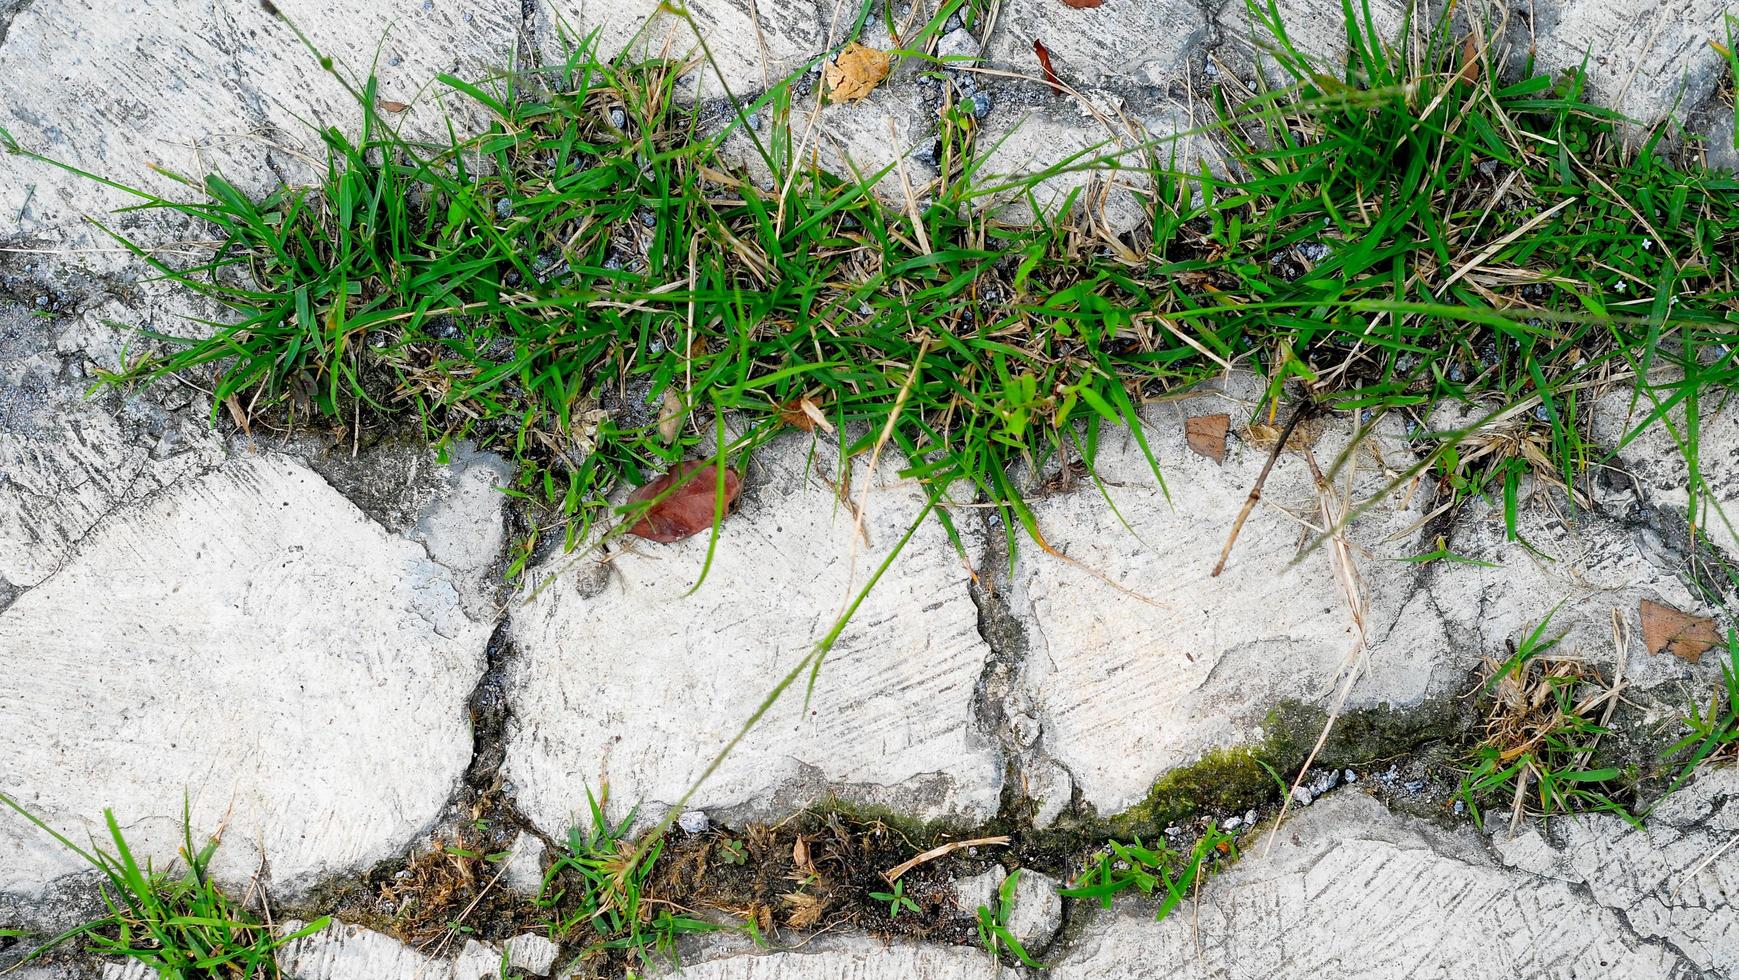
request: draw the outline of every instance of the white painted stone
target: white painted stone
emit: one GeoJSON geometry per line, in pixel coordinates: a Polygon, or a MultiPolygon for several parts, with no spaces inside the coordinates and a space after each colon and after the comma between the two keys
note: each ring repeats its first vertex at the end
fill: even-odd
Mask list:
{"type": "Polygon", "coordinates": [[[1005,870],[999,866],[994,866],[979,874],[959,879],[954,882],[954,898],[959,909],[965,914],[975,916],[979,907],[997,910],[1000,899],[999,890],[1006,876],[1005,870]]]}
{"type": "Polygon", "coordinates": [[[1034,827],[1041,830],[1050,827],[1072,801],[1073,782],[1068,773],[1053,760],[1042,758],[1025,767],[1023,771],[1026,795],[1037,804],[1033,818],[1034,827]]]}
{"type": "MultiPolygon", "coordinates": [[[[595,557],[557,558],[534,570],[535,593],[511,608],[511,629],[519,653],[510,666],[511,713],[506,771],[522,810],[548,833],[562,833],[586,814],[586,791],[608,781],[615,816],[639,802],[643,818],[676,801],[774,686],[824,635],[921,510],[921,490],[895,476],[897,464],[885,455],[872,493],[857,479],[853,499],[867,511],[868,547],[855,535],[851,513],[823,483],[832,455],[822,443],[810,468],[808,442],[789,438],[758,453],[736,510],[723,524],[709,575],[698,591],[688,596],[706,559],[708,534],[665,546],[633,539],[604,566],[595,557]]],[[[688,803],[726,822],[786,812],[834,788],[845,798],[890,805],[915,815],[983,819],[997,810],[1002,762],[973,726],[972,698],[989,650],[979,636],[961,559],[934,518],[926,520],[864,602],[826,660],[806,709],[804,675],[688,803]]],[[[974,520],[957,521],[974,556],[980,539],[974,520]]]]}
{"type": "MultiPolygon", "coordinates": [[[[1283,697],[1328,704],[1354,645],[1353,623],[1325,548],[1292,562],[1311,535],[1300,520],[1320,526],[1316,494],[1304,460],[1287,452],[1276,465],[1221,577],[1208,575],[1268,453],[1268,444],[1251,445],[1241,431],[1252,403],[1207,394],[1151,411],[1145,432],[1169,488],[1169,503],[1133,440],[1120,430],[1104,434],[1096,471],[1133,534],[1116,524],[1098,490],[1085,479],[1075,490],[1031,502],[1040,530],[1074,562],[1061,561],[1028,544],[1021,550],[1009,602],[1027,625],[1032,651],[1025,665],[1026,682],[1043,719],[1042,745],[1072,776],[1088,802],[1106,814],[1138,802],[1160,773],[1193,760],[1209,748],[1254,739],[1263,716],[1283,697]],[[1185,447],[1185,418],[1221,412],[1236,419],[1223,466],[1185,447]],[[1118,592],[1099,575],[1144,596],[1148,602],[1118,592]]],[[[1350,704],[1411,703],[1461,686],[1473,661],[1445,662],[1447,642],[1437,618],[1401,614],[1412,595],[1413,567],[1394,560],[1424,551],[1413,527],[1426,511],[1428,492],[1382,498],[1353,528],[1352,537],[1373,556],[1357,563],[1368,593],[1370,652],[1350,704]]],[[[1373,495],[1414,460],[1396,428],[1384,427],[1357,456],[1357,500],[1373,495]]],[[[1351,430],[1337,421],[1315,448],[1322,468],[1330,467],[1351,430]]]]}
{"type": "Polygon", "coordinates": [[[822,936],[790,951],[745,954],[690,964],[673,975],[674,980],[902,980],[992,980],[1005,974],[982,950],[960,947],[889,944],[864,936],[838,938],[822,936]]]}
{"type": "Polygon", "coordinates": [[[1494,835],[1494,846],[1504,863],[1548,879],[1586,885],[1595,902],[1622,915],[1629,928],[1645,938],[1662,941],[1711,976],[1739,976],[1739,912],[1732,899],[1739,891],[1739,848],[1732,843],[1739,834],[1739,774],[1729,768],[1710,771],[1664,802],[1648,819],[1646,831],[1636,831],[1623,821],[1607,817],[1581,816],[1555,819],[1548,830],[1532,825],[1512,840],[1505,829],[1494,835]]]}
{"type": "MultiPolygon", "coordinates": [[[[1340,0],[1282,0],[1276,5],[1281,23],[1292,48],[1310,60],[1314,66],[1337,75],[1346,67],[1350,52],[1345,11],[1340,0]]],[[[1246,0],[1223,0],[1217,16],[1226,42],[1213,53],[1215,58],[1248,82],[1251,70],[1260,62],[1267,78],[1281,86],[1295,80],[1280,67],[1275,51],[1282,50],[1266,23],[1251,17],[1246,0]]],[[[1370,18],[1366,20],[1363,0],[1354,0],[1355,23],[1365,44],[1369,44],[1373,35],[1382,46],[1391,50],[1404,50],[1404,40],[1400,34],[1411,0],[1369,0],[1370,18]]],[[[1265,17],[1272,16],[1268,0],[1259,3],[1265,17]]],[[[1414,17],[1433,15],[1416,13],[1414,17]]]]}
{"type": "MultiPolygon", "coordinates": [[[[1220,156],[1207,139],[1186,133],[1207,121],[1206,111],[1171,102],[1144,104],[1141,111],[1124,112],[1095,104],[1091,111],[1082,111],[1078,105],[1060,109],[1027,107],[1012,101],[995,101],[976,144],[986,150],[979,169],[982,187],[1007,187],[1003,192],[985,197],[983,206],[995,208],[998,217],[1015,224],[1034,221],[1034,203],[1044,216],[1054,215],[1075,192],[1075,204],[1113,234],[1123,234],[1148,224],[1154,193],[1148,171],[1150,164],[1178,174],[1198,174],[1203,163],[1219,171],[1220,156]],[[1023,179],[1054,169],[1060,170],[1036,183],[1023,179]]],[[[1198,191],[1186,180],[1191,197],[1198,191]]]]}
{"type": "Polygon", "coordinates": [[[572,44],[596,31],[598,53],[604,57],[697,59],[701,62],[688,77],[693,85],[682,92],[685,97],[721,97],[727,92],[743,100],[752,97],[797,70],[842,38],[851,21],[833,17],[833,5],[811,0],[786,0],[758,3],[753,0],[695,0],[682,6],[692,18],[692,23],[660,0],[537,0],[534,11],[535,31],[544,65],[559,66],[572,44]],[[703,59],[710,52],[712,64],[703,59]],[[703,54],[699,41],[707,43],[703,54]]]}
{"type": "MultiPolygon", "coordinates": [[[[335,922],[321,931],[286,944],[279,954],[279,964],[286,976],[299,980],[484,980],[495,980],[499,975],[501,951],[469,939],[454,959],[431,957],[386,935],[355,925],[335,922]]],[[[293,920],[280,924],[285,933],[294,932],[304,924],[293,920]]],[[[104,980],[136,980],[131,977],[108,977],[104,980]]]]}
{"type": "MultiPolygon", "coordinates": [[[[244,881],[267,859],[276,895],[292,894],[321,874],[360,867],[391,855],[436,818],[470,757],[471,737],[463,703],[481,674],[489,624],[472,621],[463,611],[449,571],[427,559],[421,547],[386,534],[312,472],[281,458],[259,457],[192,474],[103,524],[60,569],[0,613],[0,671],[14,679],[0,689],[0,754],[9,759],[0,788],[79,843],[100,832],[103,808],[112,806],[135,851],[167,864],[180,840],[182,795],[187,794],[196,835],[226,828],[217,868],[225,881],[244,881]]],[[[0,820],[0,891],[29,892],[80,865],[44,835],[15,817],[0,820]]]]}
{"type": "Polygon", "coordinates": [[[1058,892],[1060,886],[1057,880],[1031,869],[1021,869],[1013,890],[1013,906],[1007,921],[1008,931],[1030,952],[1040,950],[1051,942],[1062,923],[1062,900],[1058,892]]]}
{"type": "Polygon", "coordinates": [[[502,878],[503,886],[524,895],[537,896],[542,889],[543,866],[546,850],[541,840],[529,833],[521,833],[514,842],[502,878]]]}
{"type": "Polygon", "coordinates": [[[1739,171],[1739,139],[1736,139],[1734,117],[1731,106],[1717,104],[1712,113],[1712,119],[1703,135],[1703,149],[1705,162],[1712,168],[1733,172],[1739,171]]]}
{"type": "Polygon", "coordinates": [[[548,975],[559,953],[559,947],[546,937],[533,933],[526,933],[509,939],[504,947],[510,969],[524,971],[540,976],[548,975]]]}
{"type": "Polygon", "coordinates": [[[1162,922],[1155,922],[1153,903],[1131,901],[1107,921],[1101,918],[1051,970],[1053,980],[1102,980],[1151,976],[1157,963],[1178,980],[1243,977],[1332,977],[1349,980],[1401,977],[1507,980],[1517,977],[1594,977],[1665,978],[1692,975],[1684,958],[1667,945],[1640,938],[1621,917],[1566,882],[1508,870],[1498,866],[1470,833],[1450,834],[1391,814],[1369,797],[1351,791],[1338,793],[1288,820],[1269,854],[1255,848],[1237,864],[1202,887],[1199,906],[1184,905],[1162,922]]]}
{"type": "MultiPolygon", "coordinates": [[[[351,131],[360,123],[360,108],[285,26],[254,2],[174,4],[144,0],[118,4],[84,0],[33,0],[15,11],[0,49],[0,124],[26,147],[115,179],[164,192],[187,193],[185,188],[146,170],[149,162],[197,178],[216,168],[241,188],[261,194],[285,180],[310,181],[317,173],[296,156],[270,147],[318,148],[319,136],[298,119],[351,131]]],[[[442,71],[477,79],[506,69],[513,57],[521,17],[518,0],[367,0],[335,6],[307,0],[283,0],[277,4],[341,69],[366,76],[372,63],[381,80],[380,98],[410,103],[442,71]]],[[[0,215],[21,215],[19,232],[64,244],[113,248],[113,243],[80,220],[137,200],[42,164],[0,153],[0,215]]],[[[432,94],[393,121],[413,132],[445,132],[441,109],[432,94]]],[[[167,240],[210,237],[183,221],[165,219],[157,225],[167,240]]],[[[445,106],[458,113],[460,126],[479,115],[449,97],[445,106]]],[[[80,254],[80,263],[120,262],[119,255],[80,254]]],[[[138,216],[114,219],[123,228],[137,226],[138,216]]]]}
{"type": "MultiPolygon", "coordinates": [[[[22,589],[39,584],[61,566],[76,545],[113,509],[150,493],[214,458],[215,444],[200,421],[166,412],[154,398],[135,393],[87,397],[84,390],[96,380],[88,362],[75,354],[62,353],[66,324],[32,316],[11,304],[0,304],[0,579],[22,589]]],[[[96,315],[116,315],[118,304],[105,304],[96,315]]],[[[151,326],[165,325],[149,313],[151,326]]]]}
{"type": "Polygon", "coordinates": [[[1685,514],[1712,542],[1732,556],[1739,556],[1739,406],[1710,404],[1699,419],[1696,448],[1703,487],[1697,494],[1697,512],[1690,514],[1689,467],[1685,454],[1688,430],[1682,403],[1664,418],[1645,425],[1658,405],[1672,396],[1668,390],[1634,399],[1629,391],[1619,389],[1606,394],[1593,404],[1592,433],[1600,444],[1615,447],[1624,470],[1639,482],[1643,503],[1685,514]]]}
{"type": "Polygon", "coordinates": [[[1116,88],[1167,87],[1171,81],[1186,76],[1189,62],[1206,35],[1207,23],[1200,7],[1189,0],[1113,0],[1093,9],[1073,9],[1056,0],[1005,0],[985,44],[985,57],[991,67],[1018,73],[1032,80],[1026,85],[1033,94],[1048,93],[1034,49],[1035,40],[1045,44],[1059,79],[1077,89],[1108,85],[1116,88]]]}
{"type": "MultiPolygon", "coordinates": [[[[1282,454],[1220,578],[1208,574],[1268,452],[1234,433],[1223,466],[1194,454],[1183,445],[1184,418],[1221,411],[1248,419],[1247,402],[1199,397],[1151,412],[1146,432],[1171,492],[1169,503],[1131,440],[1119,434],[1106,439],[1097,470],[1134,535],[1115,525],[1092,485],[1034,502],[1033,510],[1048,540],[1080,564],[1063,563],[1029,546],[1021,554],[1011,601],[1033,640],[1025,679],[1043,719],[1042,747],[1071,773],[1090,804],[1108,813],[1138,802],[1156,777],[1212,748],[1255,740],[1263,717],[1282,698],[1332,705],[1355,634],[1326,549],[1293,561],[1313,535],[1300,520],[1321,526],[1308,469],[1294,453],[1282,454]],[[1093,571],[1149,597],[1154,605],[1119,595],[1093,571]]],[[[1451,552],[1498,568],[1440,561],[1423,567],[1402,560],[1437,547],[1420,536],[1419,521],[1439,504],[1429,483],[1382,498],[1352,525],[1352,537],[1366,552],[1353,560],[1368,598],[1367,653],[1348,706],[1405,705],[1464,691],[1487,656],[1499,658],[1550,616],[1547,636],[1563,635],[1557,652],[1585,656],[1610,677],[1614,671],[1613,613],[1625,627],[1625,678],[1639,684],[1706,676],[1715,668],[1648,654],[1641,641],[1638,605],[1645,598],[1697,613],[1703,610],[1679,578],[1680,558],[1647,544],[1648,531],[1589,510],[1565,513],[1550,494],[1523,490],[1517,530],[1535,549],[1507,539],[1501,504],[1466,503],[1447,536],[1451,552]]],[[[1358,501],[1376,493],[1415,459],[1397,429],[1385,427],[1359,456],[1358,501]]],[[[1316,454],[1327,469],[1350,433],[1350,423],[1335,421],[1323,433],[1316,454]]]]}
{"type": "Polygon", "coordinates": [[[845,103],[816,103],[812,85],[798,90],[788,119],[775,121],[769,108],[758,115],[761,126],[753,131],[759,146],[746,126],[736,129],[721,143],[720,160],[744,172],[755,185],[764,189],[788,185],[794,171],[807,174],[813,166],[846,180],[873,178],[877,196],[905,210],[905,188],[909,186],[915,199],[923,197],[938,173],[927,152],[937,139],[938,120],[925,95],[906,73],[873,91],[866,99],[845,103]],[[789,146],[780,130],[789,126],[789,146]],[[772,155],[772,165],[762,151],[772,155]]]}
{"type": "Polygon", "coordinates": [[[1586,64],[1589,93],[1594,101],[1613,108],[1648,127],[1672,114],[1682,116],[1702,103],[1726,75],[1725,61],[1708,41],[1726,37],[1722,16],[1733,8],[1724,0],[1698,0],[1630,6],[1613,4],[1605,0],[1560,0],[1531,6],[1536,18],[1530,37],[1539,72],[1563,72],[1586,64]]]}

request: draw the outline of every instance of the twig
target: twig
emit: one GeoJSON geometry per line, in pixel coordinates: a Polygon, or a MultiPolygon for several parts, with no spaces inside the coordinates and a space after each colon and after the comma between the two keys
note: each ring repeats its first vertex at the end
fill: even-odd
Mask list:
{"type": "Polygon", "coordinates": [[[919,865],[964,848],[983,845],[1007,845],[1010,839],[1007,835],[995,836],[947,843],[933,848],[883,873],[882,876],[890,885],[908,871],[919,865]]]}
{"type": "Polygon", "coordinates": [[[1223,570],[1236,540],[1246,520],[1260,499],[1262,489],[1271,470],[1296,427],[1315,404],[1308,400],[1300,405],[1282,431],[1264,466],[1260,472],[1250,493],[1237,516],[1218,560],[1211,573],[1211,577],[1218,577],[1223,570]]]}

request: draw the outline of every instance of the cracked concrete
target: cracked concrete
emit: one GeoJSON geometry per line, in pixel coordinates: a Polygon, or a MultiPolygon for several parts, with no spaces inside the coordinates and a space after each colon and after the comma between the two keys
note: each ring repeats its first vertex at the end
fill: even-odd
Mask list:
{"type": "MultiPolygon", "coordinates": [[[[408,853],[458,817],[456,802],[499,788],[504,810],[555,840],[583,814],[586,787],[611,783],[614,816],[638,802],[645,822],[668,808],[874,571],[922,505],[890,457],[872,477],[852,468],[864,532],[827,482],[835,461],[794,438],[762,451],[700,591],[705,540],[544,560],[516,596],[500,580],[508,544],[503,461],[456,446],[449,461],[392,440],[357,448],[224,439],[206,425],[210,404],[190,385],[84,395],[142,327],[172,333],[211,311],[172,289],[134,282],[140,269],[82,221],[128,199],[63,173],[0,157],[0,211],[37,256],[0,259],[6,296],[41,290],[42,306],[0,304],[0,667],[13,681],[0,691],[0,787],[82,842],[111,805],[143,853],[172,856],[183,790],[198,832],[228,826],[218,874],[240,884],[263,867],[277,896],[408,853]]],[[[1149,411],[1146,430],[1168,479],[1162,490],[1129,439],[1110,439],[1098,472],[1132,534],[1087,484],[1037,500],[1036,517],[1066,562],[1026,545],[1012,566],[980,500],[952,500],[966,554],[926,521],[832,651],[806,706],[804,676],[690,804],[725,822],[776,818],[829,797],[968,827],[1060,828],[1137,803],[1157,777],[1214,749],[1250,743],[1278,700],[1331,705],[1352,647],[1352,622],[1323,552],[1300,553],[1319,500],[1300,458],[1286,454],[1221,579],[1205,573],[1267,450],[1259,430],[1235,428],[1223,465],[1188,452],[1180,428],[1191,414],[1253,415],[1250,380],[1149,411]]],[[[1142,904],[1071,924],[1054,955],[1057,976],[1739,976],[1735,791],[1730,771],[1696,782],[1637,834],[1611,818],[1567,820],[1508,839],[1438,828],[1342,788],[1288,822],[1270,856],[1256,851],[1163,924],[1142,904]]],[[[1701,613],[1693,547],[1667,525],[1690,517],[1726,557],[1739,556],[1739,433],[1728,410],[1702,420],[1704,490],[1692,500],[1665,424],[1617,448],[1635,486],[1573,514],[1542,490],[1527,495],[1519,545],[1492,508],[1422,522],[1438,502],[1427,485],[1387,494],[1352,528],[1370,601],[1367,646],[1349,706],[1401,708],[1464,692],[1478,662],[1552,613],[1569,649],[1624,668],[1660,718],[1666,694],[1707,690],[1717,670],[1643,652],[1634,619],[1644,597],[1701,613]],[[1500,567],[1406,565],[1441,533],[1454,552],[1500,567]]],[[[258,5],[96,7],[86,0],[0,0],[0,124],[34,149],[161,190],[146,161],[193,174],[216,167],[249,192],[305,178],[303,117],[344,128],[356,119],[350,100],[258,5]]],[[[1258,54],[1239,3],[1115,0],[1089,11],[1048,0],[1007,0],[994,29],[951,42],[1005,79],[953,69],[941,82],[913,58],[868,103],[824,109],[813,133],[822,164],[838,172],[892,166],[922,184],[944,96],[982,99],[987,172],[1017,173],[1190,130],[1213,72],[1254,73],[1258,54]],[[1036,80],[1032,40],[1042,39],[1080,101],[1036,80]]],[[[604,51],[693,53],[695,35],[681,16],[650,0],[371,0],[339,11],[279,0],[320,47],[354,68],[379,56],[384,98],[408,101],[441,70],[474,77],[509,62],[556,64],[564,37],[596,30],[604,51]]],[[[1690,0],[1632,17],[1589,0],[1564,0],[1510,26],[1552,68],[1590,53],[1593,90],[1646,123],[1677,113],[1727,145],[1709,36],[1719,5],[1690,0]]],[[[703,70],[682,94],[713,109],[836,47],[846,29],[830,4],[700,0],[688,5],[724,78],[703,70]]],[[[978,978],[999,970],[977,951],[823,935],[792,951],[703,950],[683,977],[978,978]]],[[[476,942],[446,961],[344,925],[289,951],[291,976],[470,979],[493,970],[497,950],[476,942]]],[[[69,858],[9,816],[0,820],[0,923],[68,924],[94,900],[69,858]]],[[[1142,227],[1145,178],[1053,177],[1034,203],[1047,212],[1078,191],[1116,236],[1142,227]]],[[[1347,57],[1338,4],[1281,3],[1303,49],[1330,64],[1347,57]]],[[[1383,430],[1358,457],[1352,492],[1366,497],[1415,458],[1403,431],[1383,430]]],[[[1617,395],[1594,405],[1594,436],[1616,447],[1636,413],[1617,395]]],[[[121,226],[181,250],[199,248],[197,228],[130,217],[121,226]]],[[[1211,142],[1177,139],[1179,169],[1218,165],[1211,142]]],[[[1351,434],[1339,421],[1313,434],[1325,464],[1351,434]]],[[[427,95],[402,121],[413,130],[438,124],[441,109],[427,95]]],[[[1373,2],[1379,34],[1398,31],[1405,5],[1373,2]]],[[[24,971],[43,980],[98,975],[87,963],[24,971]]],[[[869,39],[892,45],[878,17],[869,39]]]]}

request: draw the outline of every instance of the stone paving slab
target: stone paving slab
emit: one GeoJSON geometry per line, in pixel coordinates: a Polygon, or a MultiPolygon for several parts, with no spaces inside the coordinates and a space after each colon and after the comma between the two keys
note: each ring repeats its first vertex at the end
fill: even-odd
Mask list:
{"type": "MultiPolygon", "coordinates": [[[[312,472],[282,457],[262,455],[188,475],[99,526],[64,565],[0,612],[0,671],[13,679],[0,690],[0,752],[9,760],[0,788],[77,841],[100,832],[103,808],[112,807],[137,851],[168,861],[180,839],[181,794],[187,793],[197,835],[228,827],[219,857],[226,881],[246,881],[264,858],[278,887],[290,892],[322,873],[357,868],[396,852],[436,820],[471,755],[471,735],[463,704],[482,671],[482,650],[492,627],[465,614],[451,572],[430,560],[422,546],[386,534],[312,472]]],[[[0,891],[28,892],[80,866],[73,857],[13,815],[0,821],[0,891]]]]}
{"type": "Polygon", "coordinates": [[[1355,789],[1347,789],[1317,803],[1284,824],[1272,851],[1264,855],[1259,841],[1234,868],[1203,887],[1198,907],[1184,907],[1157,924],[1147,906],[1131,907],[1093,925],[1081,942],[1049,972],[1053,980],[1123,980],[1162,974],[1185,979],[1334,977],[1349,980],[1401,977],[1482,980],[1588,977],[1664,978],[1694,975],[1685,959],[1668,945],[1636,935],[1621,914],[1590,899],[1586,891],[1565,881],[1507,871],[1471,832],[1444,833],[1423,822],[1394,815],[1355,789]]]}
{"type": "MultiPolygon", "coordinates": [[[[919,488],[894,478],[895,462],[884,457],[871,493],[855,478],[853,499],[865,512],[866,545],[828,481],[830,452],[790,438],[758,454],[736,513],[722,525],[708,578],[691,596],[709,548],[705,534],[666,546],[637,542],[602,564],[586,557],[557,559],[534,572],[535,591],[509,613],[517,653],[507,674],[512,706],[505,773],[524,812],[547,832],[560,835],[586,812],[586,788],[598,792],[606,779],[620,812],[639,802],[651,813],[675,801],[772,688],[824,635],[921,510],[919,488]]],[[[860,608],[824,664],[811,704],[804,708],[806,676],[735,751],[689,806],[764,817],[819,799],[824,791],[922,816],[983,820],[997,809],[1002,762],[974,723],[973,696],[988,655],[966,585],[967,567],[937,522],[927,520],[860,608]]],[[[971,556],[982,546],[969,512],[959,522],[971,556]]]]}

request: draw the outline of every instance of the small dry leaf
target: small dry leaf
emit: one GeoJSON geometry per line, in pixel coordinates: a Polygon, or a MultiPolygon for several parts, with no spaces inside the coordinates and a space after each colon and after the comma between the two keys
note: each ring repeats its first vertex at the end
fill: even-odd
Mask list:
{"type": "Polygon", "coordinates": [[[1640,602],[1640,616],[1645,646],[1652,655],[1668,652],[1690,663],[1697,663],[1705,652],[1721,641],[1713,620],[1705,617],[1694,616],[1665,605],[1645,599],[1640,602]]]}
{"type": "Polygon", "coordinates": [[[792,928],[803,929],[812,926],[821,918],[826,906],[826,900],[817,896],[801,892],[781,894],[781,902],[790,910],[787,924],[792,928]]]}
{"type": "Polygon", "coordinates": [[[854,41],[847,46],[825,70],[829,101],[835,103],[864,99],[889,75],[891,60],[887,53],[854,41]]]}
{"type": "Polygon", "coordinates": [[[798,870],[807,873],[811,873],[815,870],[811,863],[810,852],[807,840],[799,834],[793,843],[792,854],[793,863],[798,870]]]}
{"type": "Polygon", "coordinates": [[[1092,9],[1100,7],[1104,0],[1060,0],[1064,5],[1073,9],[1092,9]]]}
{"type": "Polygon", "coordinates": [[[1225,413],[1187,418],[1185,424],[1186,439],[1189,448],[1198,454],[1218,462],[1223,462],[1230,418],[1225,413]]]}
{"type": "Polygon", "coordinates": [[[781,406],[780,419],[785,423],[805,431],[813,431],[817,426],[830,435],[835,432],[834,427],[821,410],[818,404],[808,397],[804,397],[787,402],[781,406]]]}
{"type": "Polygon", "coordinates": [[[669,387],[664,390],[658,426],[658,431],[664,443],[668,445],[675,441],[687,410],[682,401],[669,387]]]}
{"type": "Polygon", "coordinates": [[[402,102],[390,100],[379,100],[378,105],[381,110],[394,113],[403,112],[410,108],[409,104],[402,102]]]}
{"type": "Polygon", "coordinates": [[[1479,48],[1474,36],[1471,32],[1465,39],[1462,54],[1462,66],[1457,76],[1459,80],[1472,83],[1477,81],[1481,73],[1481,66],[1479,58],[1479,48]]]}
{"type": "Polygon", "coordinates": [[[1055,72],[1052,65],[1049,49],[1040,40],[1035,39],[1033,43],[1034,52],[1038,59],[1046,82],[1058,94],[1062,94],[1064,90],[1060,79],[1055,72]]]}
{"type": "MultiPolygon", "coordinates": [[[[637,489],[628,499],[629,506],[657,500],[629,530],[630,534],[658,542],[668,543],[688,537],[710,528],[714,520],[718,486],[718,469],[708,461],[690,460],[678,464],[664,475],[637,489]]],[[[740,489],[740,476],[727,467],[724,471],[724,496],[722,513],[727,514],[740,489]]]]}

